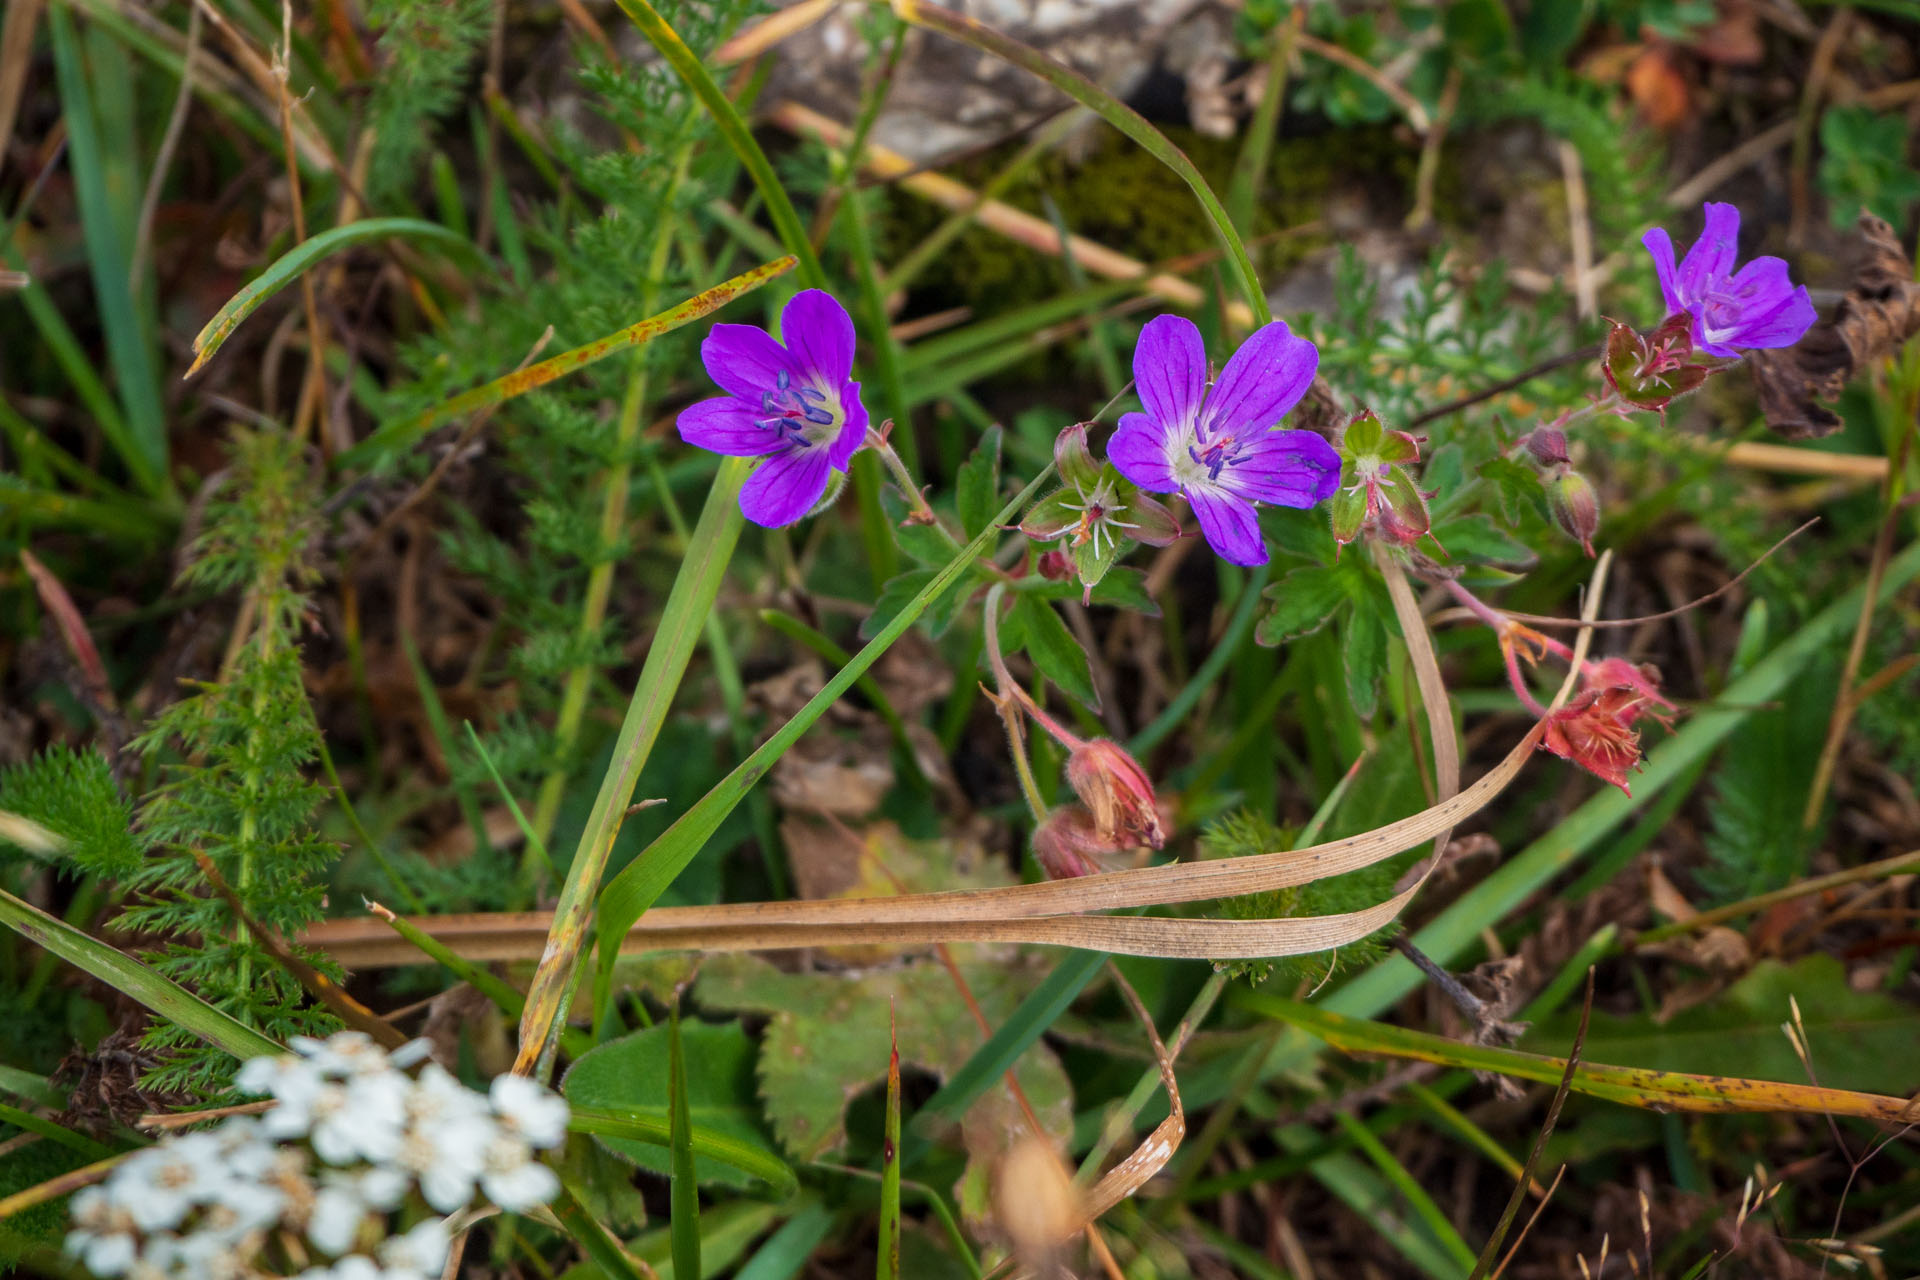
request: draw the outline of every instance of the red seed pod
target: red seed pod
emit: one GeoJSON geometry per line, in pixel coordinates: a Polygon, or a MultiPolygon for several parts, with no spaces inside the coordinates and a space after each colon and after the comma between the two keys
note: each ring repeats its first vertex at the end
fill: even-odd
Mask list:
{"type": "Polygon", "coordinates": [[[1090,813],[1080,805],[1065,805],[1054,808],[1032,835],[1032,848],[1037,861],[1049,879],[1075,878],[1105,871],[1105,859],[1120,851],[1112,841],[1101,836],[1090,813]]]}
{"type": "Polygon", "coordinates": [[[1122,748],[1107,738],[1085,741],[1071,751],[1066,770],[1069,783],[1090,811],[1099,834],[1119,848],[1161,848],[1166,840],[1152,783],[1140,765],[1122,748]]]}
{"type": "Polygon", "coordinates": [[[1532,431],[1526,438],[1526,449],[1541,466],[1554,466],[1568,463],[1567,438],[1564,431],[1555,426],[1543,425],[1532,431]]]}
{"type": "Polygon", "coordinates": [[[1063,581],[1072,577],[1075,571],[1072,559],[1065,551],[1053,549],[1040,554],[1036,563],[1037,570],[1041,576],[1051,581],[1063,581]]]}

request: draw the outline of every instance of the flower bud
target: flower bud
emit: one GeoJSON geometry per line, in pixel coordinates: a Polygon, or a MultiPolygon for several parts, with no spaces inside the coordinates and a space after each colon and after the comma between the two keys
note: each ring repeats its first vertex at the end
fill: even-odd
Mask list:
{"type": "Polygon", "coordinates": [[[1526,448],[1536,462],[1543,466],[1563,465],[1568,463],[1567,438],[1563,430],[1552,425],[1544,425],[1537,428],[1526,437],[1526,448]]]}
{"type": "Polygon", "coordinates": [[[1069,783],[1091,813],[1097,833],[1117,848],[1161,848],[1166,837],[1152,783],[1139,764],[1121,747],[1106,738],[1084,741],[1070,752],[1066,770],[1069,783]]]}
{"type": "Polygon", "coordinates": [[[1092,815],[1080,805],[1063,805],[1053,809],[1032,835],[1032,849],[1037,861],[1049,879],[1075,878],[1100,873],[1105,870],[1104,860],[1121,850],[1111,840],[1103,838],[1096,829],[1092,815]]]}
{"type": "Polygon", "coordinates": [[[1043,553],[1037,558],[1036,567],[1041,576],[1050,581],[1063,581],[1073,576],[1075,569],[1072,559],[1065,551],[1053,549],[1043,553]]]}
{"type": "Polygon", "coordinates": [[[1599,516],[1597,496],[1591,484],[1580,473],[1562,464],[1544,477],[1548,502],[1555,523],[1570,536],[1580,542],[1589,558],[1594,554],[1592,540],[1598,528],[1599,516]]]}

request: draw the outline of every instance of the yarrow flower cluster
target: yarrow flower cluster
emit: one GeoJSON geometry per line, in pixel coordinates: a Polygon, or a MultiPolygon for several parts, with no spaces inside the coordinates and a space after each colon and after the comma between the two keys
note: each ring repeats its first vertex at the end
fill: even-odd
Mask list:
{"type": "Polygon", "coordinates": [[[560,1184],[534,1153],[564,1143],[569,1112],[564,1100],[525,1076],[501,1076],[481,1095],[429,1061],[414,1078],[405,1070],[427,1058],[428,1045],[418,1040],[389,1054],[363,1033],[348,1031],[323,1041],[297,1036],[291,1055],[255,1058],[243,1065],[235,1082],[243,1092],[271,1095],[274,1106],[261,1116],[232,1116],[213,1129],[175,1136],[127,1157],[103,1183],[75,1194],[67,1249],[95,1276],[156,1280],[193,1277],[246,1278],[284,1274],[261,1257],[278,1232],[299,1237],[307,1254],[332,1260],[297,1272],[299,1280],[433,1280],[444,1267],[451,1240],[444,1216],[469,1206],[477,1190],[501,1209],[520,1212],[550,1200],[560,1184]],[[402,1232],[390,1234],[390,1216],[406,1207],[416,1194],[434,1213],[402,1232]]]}

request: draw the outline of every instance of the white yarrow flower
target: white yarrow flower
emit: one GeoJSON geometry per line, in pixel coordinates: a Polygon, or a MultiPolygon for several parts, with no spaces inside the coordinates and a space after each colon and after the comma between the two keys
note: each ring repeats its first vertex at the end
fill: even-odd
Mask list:
{"type": "Polygon", "coordinates": [[[443,1219],[428,1219],[418,1224],[402,1235],[391,1237],[380,1245],[378,1255],[391,1280],[411,1279],[432,1280],[442,1273],[451,1245],[451,1237],[443,1219]]]}
{"type": "Polygon", "coordinates": [[[495,1078],[490,1089],[490,1097],[494,1110],[505,1126],[516,1132],[531,1146],[544,1149],[560,1146],[565,1140],[569,1110],[567,1103],[547,1087],[528,1077],[508,1073],[495,1078]]]}
{"type": "Polygon", "coordinates": [[[361,1073],[342,1085],[328,1084],[313,1102],[311,1140],[315,1153],[328,1163],[339,1165],[362,1159],[378,1164],[393,1160],[400,1150],[411,1084],[406,1077],[396,1072],[361,1073]]]}
{"type": "Polygon", "coordinates": [[[480,1094],[431,1061],[412,1079],[405,1072],[428,1056],[428,1042],[419,1039],[391,1052],[360,1032],[343,1032],[327,1039],[295,1038],[293,1054],[256,1058],[243,1064],[235,1082],[241,1090],[274,1099],[262,1117],[232,1116],[214,1129],[167,1138],[126,1158],[104,1183],[75,1194],[66,1250],[94,1275],[115,1280],[253,1280],[261,1274],[262,1250],[277,1230],[303,1235],[312,1254],[337,1260],[302,1271],[300,1280],[436,1280],[451,1249],[446,1222],[436,1217],[380,1241],[414,1191],[442,1214],[468,1207],[477,1187],[500,1208],[520,1212],[545,1202],[559,1192],[559,1179],[535,1154],[565,1142],[569,1112],[564,1100],[534,1080],[508,1075],[480,1094]],[[375,1256],[350,1251],[364,1244],[375,1256]]]}
{"type": "Polygon", "coordinates": [[[220,1143],[209,1134],[187,1134],[173,1141],[137,1151],[115,1170],[106,1187],[131,1216],[134,1226],[147,1233],[177,1226],[196,1204],[211,1198],[226,1178],[220,1158],[220,1143]]]}
{"type": "Polygon", "coordinates": [[[550,1200],[559,1191],[559,1182],[553,1171],[535,1159],[532,1149],[524,1140],[502,1133],[486,1148],[485,1167],[479,1183],[484,1194],[503,1209],[519,1212],[550,1200]]]}

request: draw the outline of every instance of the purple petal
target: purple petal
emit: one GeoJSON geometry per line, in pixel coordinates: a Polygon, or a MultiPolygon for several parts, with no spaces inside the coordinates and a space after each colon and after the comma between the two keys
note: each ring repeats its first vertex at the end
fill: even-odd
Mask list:
{"type": "Polygon", "coordinates": [[[763,527],[774,528],[790,525],[805,516],[820,501],[826,489],[830,469],[826,449],[817,448],[791,448],[768,458],[756,468],[743,487],[740,497],[741,510],[748,520],[763,527]]]}
{"type": "Polygon", "coordinates": [[[1644,234],[1642,241],[1653,260],[1661,291],[1670,315],[1682,313],[1690,308],[1680,294],[1673,247],[1670,235],[1664,228],[1654,228],[1644,234]]]}
{"type": "Polygon", "coordinates": [[[808,289],[797,293],[786,305],[781,316],[781,332],[786,346],[800,366],[808,371],[808,381],[825,391],[847,382],[854,364],[856,338],[852,320],[843,305],[829,294],[819,289],[808,289]]]}
{"type": "Polygon", "coordinates": [[[1234,432],[1241,428],[1269,428],[1299,401],[1310,386],[1318,364],[1318,351],[1312,342],[1292,335],[1286,323],[1275,321],[1254,332],[1230,358],[1208,398],[1201,418],[1209,434],[1216,430],[1234,432]]]}
{"type": "Polygon", "coordinates": [[[1207,368],[1203,341],[1197,327],[1182,316],[1160,315],[1143,327],[1132,359],[1137,390],[1148,415],[1167,429],[1179,429],[1195,419],[1205,395],[1207,368]]]}
{"type": "Polygon", "coordinates": [[[678,417],[677,424],[682,439],[689,444],[722,455],[747,457],[765,454],[782,447],[784,441],[781,434],[761,426],[759,415],[749,403],[730,395],[697,402],[683,410],[678,417]]]}
{"type": "Polygon", "coordinates": [[[1730,275],[1736,258],[1740,216],[1738,209],[1733,204],[1710,202],[1705,205],[1705,226],[1679,267],[1678,276],[1681,296],[1690,307],[1701,299],[1709,280],[1730,275]]]}
{"type": "Polygon", "coordinates": [[[844,418],[840,432],[826,445],[830,465],[834,470],[845,471],[851,458],[864,443],[870,418],[860,395],[860,383],[847,381],[839,387],[838,398],[844,418]]]}
{"type": "Polygon", "coordinates": [[[1741,315],[1733,334],[1724,338],[1730,345],[1742,348],[1771,348],[1791,345],[1799,340],[1817,316],[1806,289],[1793,286],[1786,262],[1776,257],[1760,257],[1746,264],[1729,284],[1728,291],[1741,307],[1741,315]]]}
{"type": "Polygon", "coordinates": [[[1792,346],[1802,338],[1817,319],[1817,312],[1805,287],[1799,287],[1783,300],[1772,313],[1748,319],[1730,341],[1742,348],[1775,348],[1792,346]]]}
{"type": "Polygon", "coordinates": [[[1341,463],[1338,453],[1317,433],[1307,430],[1282,430],[1249,437],[1231,467],[1223,469],[1219,484],[1241,498],[1298,508],[1310,507],[1328,497],[1338,487],[1341,463]]]}
{"type": "Polygon", "coordinates": [[[1124,477],[1142,489],[1152,492],[1173,492],[1179,488],[1168,457],[1170,439],[1176,434],[1173,428],[1143,413],[1126,413],[1121,416],[1118,429],[1107,445],[1107,458],[1124,477]]]}
{"type": "Polygon", "coordinates": [[[779,374],[784,372],[797,380],[805,380],[805,371],[789,352],[764,331],[752,326],[736,324],[715,324],[701,344],[701,356],[708,373],[724,390],[758,405],[765,393],[776,388],[779,374]]]}
{"type": "Polygon", "coordinates": [[[1250,566],[1266,563],[1269,557],[1260,533],[1257,516],[1250,503],[1218,488],[1196,486],[1188,490],[1187,495],[1194,513],[1208,542],[1217,555],[1232,564],[1250,566]]]}

